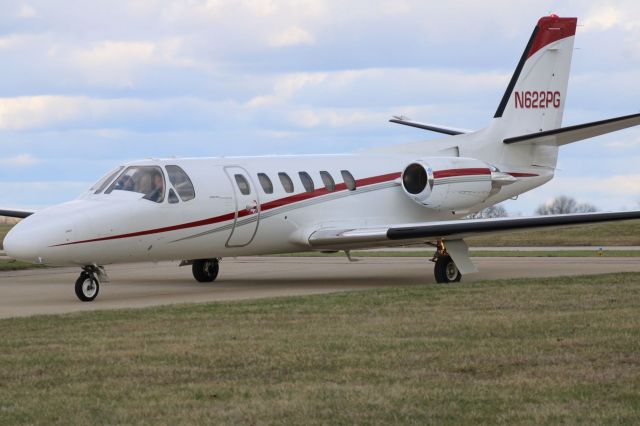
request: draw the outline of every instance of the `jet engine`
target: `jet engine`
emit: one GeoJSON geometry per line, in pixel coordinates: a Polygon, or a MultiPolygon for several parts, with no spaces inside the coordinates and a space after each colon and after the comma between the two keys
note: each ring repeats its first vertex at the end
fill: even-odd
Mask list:
{"type": "Polygon", "coordinates": [[[452,157],[433,157],[417,160],[406,166],[402,174],[402,186],[406,194],[414,201],[430,209],[440,210],[463,211],[486,200],[490,196],[496,193],[501,185],[509,183],[510,176],[504,176],[493,167],[482,161],[470,158],[452,157]]]}

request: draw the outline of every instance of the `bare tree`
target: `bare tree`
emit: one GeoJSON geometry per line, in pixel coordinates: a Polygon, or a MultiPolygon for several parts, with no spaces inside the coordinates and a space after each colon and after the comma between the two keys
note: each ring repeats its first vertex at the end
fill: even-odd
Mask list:
{"type": "Polygon", "coordinates": [[[557,197],[546,203],[539,206],[536,210],[536,214],[541,215],[567,214],[576,213],[585,213],[598,211],[597,207],[587,203],[578,203],[574,198],[563,195],[557,197]]]}
{"type": "Polygon", "coordinates": [[[471,214],[466,217],[468,219],[485,219],[492,218],[507,217],[508,213],[504,207],[500,205],[495,205],[486,208],[478,212],[471,214]]]}

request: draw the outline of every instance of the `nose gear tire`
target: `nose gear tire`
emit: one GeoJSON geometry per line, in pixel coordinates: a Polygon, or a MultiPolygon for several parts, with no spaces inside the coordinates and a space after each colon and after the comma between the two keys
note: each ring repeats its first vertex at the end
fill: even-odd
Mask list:
{"type": "Polygon", "coordinates": [[[76,281],[75,286],[75,293],[79,300],[86,302],[90,302],[94,300],[97,296],[99,292],[99,282],[96,277],[91,274],[85,273],[87,272],[82,272],[79,277],[76,281]]]}

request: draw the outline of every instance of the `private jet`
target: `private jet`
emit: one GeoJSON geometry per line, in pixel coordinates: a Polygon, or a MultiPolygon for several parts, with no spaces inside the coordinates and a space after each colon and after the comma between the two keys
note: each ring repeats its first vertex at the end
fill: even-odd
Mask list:
{"type": "Polygon", "coordinates": [[[435,278],[438,283],[455,282],[477,270],[470,258],[465,238],[482,234],[640,218],[640,211],[634,211],[488,219],[463,219],[468,215],[517,196],[549,182],[554,176],[560,146],[640,124],[640,113],[568,127],[561,126],[566,97],[577,19],[550,15],[539,19],[492,119],[485,129],[470,131],[412,121],[404,117],[395,117],[389,121],[447,135],[435,140],[390,146],[346,155],[326,155],[160,159],[134,161],[116,167],[75,200],[38,211],[0,209],[0,215],[24,218],[7,235],[3,244],[8,257],[43,265],[80,267],[74,291],[81,302],[95,300],[101,283],[108,282],[105,266],[118,263],[174,260],[191,267],[195,280],[210,283],[217,278],[221,258],[312,251],[330,252],[409,245],[428,244],[434,248],[435,278]]]}

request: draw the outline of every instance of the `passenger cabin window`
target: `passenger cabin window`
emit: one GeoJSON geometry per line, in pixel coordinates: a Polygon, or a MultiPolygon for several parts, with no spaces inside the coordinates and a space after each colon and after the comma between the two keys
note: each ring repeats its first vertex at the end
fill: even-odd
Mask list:
{"type": "Polygon", "coordinates": [[[293,182],[290,177],[286,173],[282,172],[279,172],[278,175],[285,192],[290,193],[294,192],[294,186],[293,182]]]}
{"type": "Polygon", "coordinates": [[[102,192],[113,179],[121,172],[124,167],[121,166],[111,171],[105,175],[95,184],[90,188],[90,192],[91,191],[95,190],[94,194],[98,194],[102,192]]]}
{"type": "Polygon", "coordinates": [[[191,200],[195,198],[195,190],[191,180],[184,170],[178,166],[174,165],[167,165],[166,168],[168,174],[169,180],[177,192],[181,200],[184,202],[191,200]]]}
{"type": "Polygon", "coordinates": [[[235,174],[234,176],[239,189],[242,195],[249,195],[251,192],[250,186],[247,180],[243,175],[239,174],[235,174]]]}
{"type": "Polygon", "coordinates": [[[157,166],[132,166],[125,169],[122,173],[107,190],[104,194],[109,194],[115,190],[134,192],[144,194],[144,199],[159,203],[164,200],[165,188],[165,182],[163,173],[161,168],[157,166]]]}
{"type": "Polygon", "coordinates": [[[299,176],[304,187],[307,193],[308,192],[313,192],[314,190],[314,185],[313,181],[310,176],[307,172],[299,172],[299,176]]]}
{"type": "Polygon", "coordinates": [[[328,192],[334,192],[336,188],[334,179],[333,178],[328,171],[320,171],[320,175],[324,184],[325,187],[328,192]]]}
{"type": "Polygon", "coordinates": [[[261,185],[263,189],[266,194],[272,194],[273,192],[273,185],[269,177],[264,173],[258,173],[258,178],[261,185]]]}
{"type": "Polygon", "coordinates": [[[168,202],[171,204],[175,204],[179,202],[179,199],[173,189],[170,189],[168,195],[168,202]]]}
{"type": "Polygon", "coordinates": [[[344,182],[348,190],[352,191],[356,190],[356,182],[352,175],[349,171],[345,170],[341,170],[341,174],[344,182]]]}

